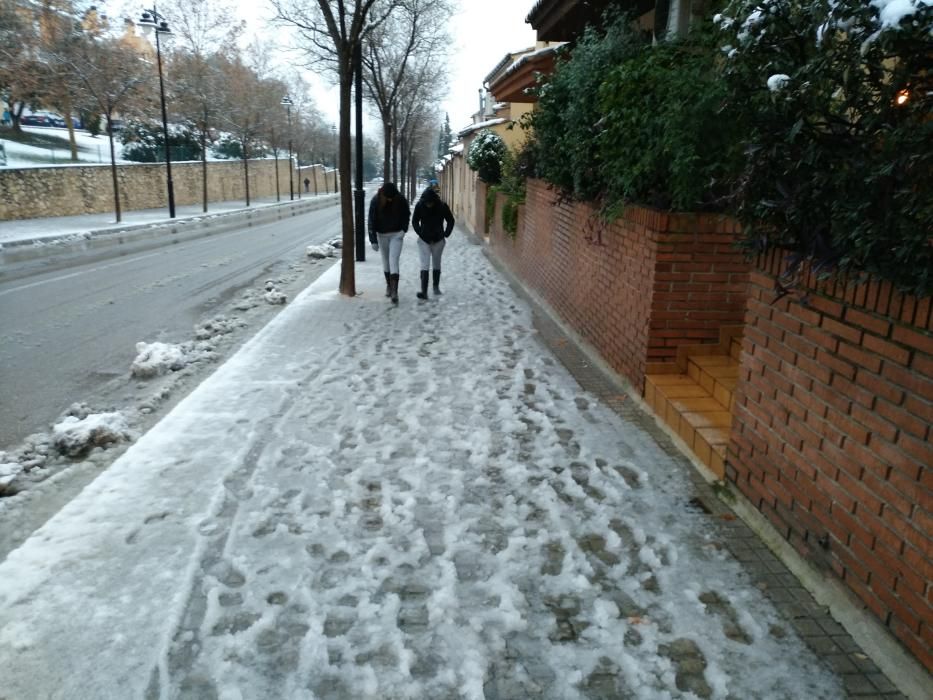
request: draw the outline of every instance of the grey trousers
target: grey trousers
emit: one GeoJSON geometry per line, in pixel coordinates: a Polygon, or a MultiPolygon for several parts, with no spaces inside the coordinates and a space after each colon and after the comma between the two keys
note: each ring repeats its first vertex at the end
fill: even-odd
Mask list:
{"type": "Polygon", "coordinates": [[[404,233],[402,230],[397,232],[383,233],[377,233],[378,242],[383,264],[384,271],[390,274],[399,274],[399,261],[402,248],[404,233]]]}
{"type": "Polygon", "coordinates": [[[433,270],[441,270],[441,261],[442,255],[446,242],[444,238],[437,242],[432,244],[427,243],[418,237],[418,247],[422,272],[431,269],[433,262],[433,270]]]}

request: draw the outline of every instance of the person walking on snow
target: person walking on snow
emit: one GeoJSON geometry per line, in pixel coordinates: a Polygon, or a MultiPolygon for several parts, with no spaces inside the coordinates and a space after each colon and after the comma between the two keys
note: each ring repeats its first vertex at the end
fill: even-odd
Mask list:
{"type": "Polygon", "coordinates": [[[370,202],[368,225],[370,241],[375,249],[381,252],[387,288],[386,295],[391,298],[392,303],[398,303],[399,261],[404,235],[408,230],[410,219],[410,210],[408,201],[399,192],[395,184],[389,182],[384,184],[370,202]]]}
{"type": "Polygon", "coordinates": [[[435,295],[441,294],[439,284],[441,273],[441,260],[446,241],[453,229],[455,220],[448,206],[440,197],[435,189],[429,186],[422,194],[418,203],[416,204],[412,218],[412,226],[419,237],[418,244],[421,266],[421,290],[416,296],[421,300],[427,299],[427,291],[429,272],[433,262],[433,291],[435,295]]]}

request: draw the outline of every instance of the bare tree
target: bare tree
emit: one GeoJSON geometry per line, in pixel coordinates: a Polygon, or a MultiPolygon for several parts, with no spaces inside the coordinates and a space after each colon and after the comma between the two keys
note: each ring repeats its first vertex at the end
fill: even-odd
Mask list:
{"type": "Polygon", "coordinates": [[[147,80],[148,67],[136,52],[115,38],[97,38],[76,34],[67,52],[59,55],[57,59],[69,77],[82,88],[84,93],[91,98],[106,120],[109,141],[116,222],[121,221],[121,213],[115,151],[113,139],[113,116],[147,80]]]}
{"type": "Polygon", "coordinates": [[[175,39],[175,49],[170,58],[169,72],[173,77],[174,106],[176,113],[191,121],[197,131],[201,146],[202,174],[202,210],[208,212],[207,159],[208,141],[212,139],[212,134],[223,99],[223,73],[219,55],[226,47],[235,45],[244,28],[244,21],[236,20],[231,5],[215,0],[171,0],[164,5],[166,16],[170,17],[175,39]]]}
{"type": "Polygon", "coordinates": [[[380,25],[399,4],[401,0],[271,0],[278,19],[296,29],[310,62],[330,70],[337,77],[340,99],[339,160],[342,224],[342,255],[340,291],[343,295],[355,296],[355,289],[353,205],[350,176],[351,166],[350,121],[354,61],[367,34],[380,25]]]}
{"type": "Polygon", "coordinates": [[[411,71],[411,64],[420,56],[429,56],[435,63],[443,63],[446,46],[450,43],[446,28],[453,11],[451,5],[445,0],[404,0],[399,9],[366,37],[363,53],[364,77],[369,94],[375,105],[382,122],[384,143],[383,178],[390,180],[390,164],[392,144],[398,132],[398,124],[393,121],[394,111],[411,71]]]}
{"type": "Polygon", "coordinates": [[[42,91],[43,66],[39,58],[41,42],[38,27],[38,21],[31,9],[14,0],[0,0],[0,93],[9,105],[13,130],[17,132],[21,131],[20,120],[25,107],[38,101],[42,91]]]}
{"type": "Polygon", "coordinates": [[[399,108],[395,110],[395,118],[398,124],[397,131],[398,136],[397,145],[399,156],[399,176],[401,181],[409,185],[409,195],[413,195],[414,186],[410,174],[412,170],[412,157],[419,145],[419,139],[431,139],[424,130],[427,126],[433,125],[436,119],[434,107],[439,101],[444,85],[442,78],[444,73],[444,65],[434,61],[430,55],[419,56],[418,64],[413,66],[400,93],[401,97],[399,108]]]}
{"type": "Polygon", "coordinates": [[[267,106],[256,98],[261,89],[261,81],[254,71],[244,64],[240,55],[220,62],[224,76],[224,99],[220,113],[220,123],[234,135],[240,146],[244,169],[244,181],[246,204],[250,206],[249,173],[249,158],[254,146],[258,149],[267,106]]]}
{"type": "MultiPolygon", "coordinates": [[[[303,156],[308,163],[313,163],[313,156],[317,148],[323,143],[320,132],[323,124],[323,119],[311,95],[307,83],[300,79],[290,81],[288,85],[288,93],[293,103],[292,108],[292,121],[289,137],[292,144],[295,161],[298,168],[298,191],[300,199],[303,185],[300,170],[303,156]]],[[[317,183],[315,177],[313,193],[317,194],[317,183]]]]}
{"type": "Polygon", "coordinates": [[[271,151],[276,162],[275,166],[276,200],[280,202],[281,196],[278,166],[279,154],[285,149],[288,142],[288,121],[285,107],[281,103],[282,98],[288,93],[288,89],[284,82],[273,79],[261,81],[259,93],[253,98],[267,106],[261,130],[262,138],[271,151]]]}

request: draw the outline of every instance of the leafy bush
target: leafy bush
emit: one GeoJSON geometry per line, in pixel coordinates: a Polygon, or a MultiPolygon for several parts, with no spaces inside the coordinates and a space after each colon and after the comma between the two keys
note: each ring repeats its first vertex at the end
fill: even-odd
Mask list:
{"type": "Polygon", "coordinates": [[[518,206],[525,202],[526,194],[526,179],[532,174],[534,155],[536,151],[536,142],[527,142],[519,149],[515,151],[507,150],[503,157],[502,164],[502,178],[500,189],[507,197],[502,210],[502,222],[504,230],[514,237],[517,231],[518,206]]]}
{"type": "MultiPolygon", "coordinates": [[[[121,134],[123,146],[123,157],[128,160],[140,162],[165,162],[165,142],[162,125],[156,122],[148,122],[129,120],[121,134]]],[[[173,161],[195,160],[200,158],[201,148],[197,137],[191,129],[186,126],[169,125],[169,142],[170,156],[173,161]]]]}
{"type": "Polygon", "coordinates": [[[242,147],[239,141],[228,134],[225,134],[218,140],[211,150],[215,157],[223,159],[241,159],[243,155],[242,147]]]}
{"type": "Polygon", "coordinates": [[[586,200],[598,198],[605,188],[599,176],[605,161],[597,136],[605,123],[601,105],[600,88],[609,71],[637,53],[646,43],[632,28],[628,16],[620,16],[609,20],[604,29],[589,28],[577,43],[569,57],[559,58],[555,71],[538,88],[538,107],[529,121],[536,138],[535,158],[538,175],[555,185],[572,198],[586,200]]]}
{"type": "Polygon", "coordinates": [[[487,129],[482,129],[470,145],[467,158],[467,163],[470,168],[478,173],[479,177],[485,182],[491,184],[497,184],[501,177],[501,161],[507,149],[501,137],[487,129]]]}
{"type": "Polygon", "coordinates": [[[740,137],[741,123],[732,116],[722,114],[727,92],[716,67],[720,60],[717,35],[708,27],[699,27],[684,40],[637,47],[630,57],[608,70],[599,90],[598,112],[603,126],[595,141],[599,154],[595,179],[604,190],[604,206],[611,210],[627,202],[636,202],[666,209],[697,210],[722,209],[741,156],[740,137]]]}
{"type": "Polygon", "coordinates": [[[101,125],[102,116],[99,111],[93,110],[81,110],[79,113],[79,117],[85,130],[87,130],[90,135],[95,136],[102,134],[101,125]]]}
{"type": "Polygon", "coordinates": [[[916,2],[890,3],[859,0],[818,0],[812,3],[736,0],[717,21],[723,29],[731,113],[753,126],[747,134],[747,155],[735,195],[735,207],[749,234],[748,245],[754,250],[785,249],[791,252],[792,268],[809,259],[819,269],[874,273],[922,296],[933,292],[933,118],[930,61],[933,54],[933,7],[916,2]]]}

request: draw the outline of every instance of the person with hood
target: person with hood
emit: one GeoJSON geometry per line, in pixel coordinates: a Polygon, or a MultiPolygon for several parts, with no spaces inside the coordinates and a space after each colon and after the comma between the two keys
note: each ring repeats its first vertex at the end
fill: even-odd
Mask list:
{"type": "Polygon", "coordinates": [[[436,296],[441,294],[439,284],[441,273],[441,259],[445,244],[453,229],[455,220],[448,206],[433,187],[429,186],[422,194],[412,216],[412,226],[419,237],[418,244],[421,266],[421,291],[416,295],[418,299],[427,299],[427,289],[430,269],[433,263],[433,291],[436,296]]]}
{"type": "Polygon", "coordinates": [[[407,200],[398,190],[394,183],[390,182],[384,184],[370,202],[368,224],[370,242],[376,250],[381,251],[382,260],[387,287],[386,296],[391,298],[392,303],[398,304],[399,262],[404,235],[408,230],[410,219],[410,208],[407,200]]]}

